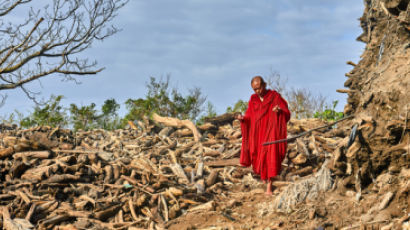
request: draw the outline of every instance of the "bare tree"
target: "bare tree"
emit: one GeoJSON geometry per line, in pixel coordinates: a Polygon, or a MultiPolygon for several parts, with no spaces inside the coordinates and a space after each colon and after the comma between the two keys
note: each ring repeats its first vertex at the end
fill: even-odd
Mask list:
{"type": "Polygon", "coordinates": [[[266,81],[269,88],[274,89],[282,95],[288,102],[289,109],[292,111],[292,116],[297,119],[305,118],[309,118],[313,117],[316,112],[322,112],[326,106],[329,106],[324,96],[320,94],[315,94],[310,90],[306,88],[289,88],[287,85],[287,78],[282,78],[278,72],[272,70],[266,81]]]}
{"type": "Polygon", "coordinates": [[[305,118],[309,118],[313,117],[316,112],[322,112],[327,104],[326,103],[326,98],[320,94],[315,95],[309,90],[305,88],[299,89],[301,88],[292,88],[286,92],[286,96],[288,100],[289,108],[292,112],[292,115],[297,119],[305,118]]]}
{"type": "Polygon", "coordinates": [[[279,72],[271,70],[269,76],[268,76],[266,81],[268,88],[274,89],[276,91],[281,94],[285,94],[287,91],[287,78],[283,78],[280,74],[279,72]]]}
{"type": "MultiPolygon", "coordinates": [[[[80,75],[96,74],[104,69],[98,67],[95,61],[91,62],[80,55],[84,50],[88,49],[95,40],[103,40],[119,31],[110,23],[120,8],[126,4],[129,0],[43,0],[39,1],[25,0],[0,0],[0,90],[7,90],[19,88],[31,99],[35,101],[35,93],[29,90],[26,84],[44,77],[52,75],[61,75],[63,79],[76,81],[75,77],[80,75]],[[27,15],[22,18],[22,12],[27,15]]],[[[6,96],[2,95],[3,103],[6,96]]]]}

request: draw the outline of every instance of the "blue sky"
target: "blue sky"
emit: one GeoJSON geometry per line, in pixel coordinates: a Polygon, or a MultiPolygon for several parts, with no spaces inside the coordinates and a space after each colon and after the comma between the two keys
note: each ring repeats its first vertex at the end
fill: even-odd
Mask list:
{"type": "MultiPolygon", "coordinates": [[[[256,1],[234,0],[185,0],[175,1],[159,0],[153,1],[131,0],[119,13],[113,23],[123,31],[100,43],[96,43],[83,55],[97,61],[105,70],[95,76],[79,76],[80,85],[70,82],[62,82],[58,76],[50,76],[30,85],[31,89],[42,92],[41,97],[47,98],[52,94],[65,96],[64,104],[87,105],[94,102],[100,105],[107,99],[114,98],[122,105],[122,114],[125,110],[123,103],[128,99],[144,97],[146,92],[145,85],[150,76],[158,77],[171,75],[171,87],[176,87],[183,93],[194,87],[199,87],[220,113],[239,99],[247,100],[252,93],[249,80],[255,75],[268,76],[273,70],[288,79],[287,86],[298,88],[307,88],[332,100],[340,100],[338,109],[342,110],[346,100],[345,95],[338,94],[335,90],[343,87],[346,72],[350,71],[352,67],[345,64],[349,59],[357,63],[365,46],[354,39],[361,34],[358,18],[363,14],[363,2],[355,0],[332,1],[326,0],[260,0],[256,1]]],[[[34,105],[20,90],[6,92],[9,98],[1,109],[0,115],[8,114],[17,109],[22,112],[30,111],[34,105]]]]}

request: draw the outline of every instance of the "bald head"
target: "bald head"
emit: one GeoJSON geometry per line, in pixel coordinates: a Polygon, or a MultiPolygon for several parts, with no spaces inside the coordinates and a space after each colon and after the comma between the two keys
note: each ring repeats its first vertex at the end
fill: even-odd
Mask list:
{"type": "Polygon", "coordinates": [[[251,82],[251,86],[254,91],[259,97],[263,97],[266,93],[266,84],[264,80],[261,76],[256,76],[252,78],[251,82]]]}
{"type": "Polygon", "coordinates": [[[261,76],[254,76],[251,81],[251,86],[255,81],[259,82],[258,81],[262,84],[264,84],[266,87],[266,84],[264,80],[261,76]]]}

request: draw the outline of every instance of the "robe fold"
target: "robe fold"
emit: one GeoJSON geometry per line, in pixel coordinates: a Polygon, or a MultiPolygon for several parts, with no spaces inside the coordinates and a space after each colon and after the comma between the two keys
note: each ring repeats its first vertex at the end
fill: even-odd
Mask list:
{"type": "Polygon", "coordinates": [[[242,145],[240,159],[240,164],[247,167],[252,165],[253,171],[257,174],[259,174],[262,180],[266,180],[276,176],[280,173],[281,165],[286,153],[287,143],[285,142],[266,146],[262,146],[263,143],[287,138],[287,123],[290,118],[290,112],[286,101],[282,98],[280,94],[272,90],[268,90],[262,101],[256,93],[252,95],[248,104],[248,108],[241,123],[242,137],[242,145]],[[273,108],[278,105],[281,110],[274,113],[273,108]]]}

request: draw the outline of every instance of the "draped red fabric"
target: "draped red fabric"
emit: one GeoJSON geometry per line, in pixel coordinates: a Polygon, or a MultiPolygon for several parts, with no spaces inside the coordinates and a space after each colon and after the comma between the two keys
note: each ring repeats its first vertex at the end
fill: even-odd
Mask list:
{"type": "Polygon", "coordinates": [[[287,138],[287,123],[290,118],[290,112],[286,101],[282,98],[280,94],[272,90],[268,90],[262,101],[256,93],[252,95],[248,104],[248,108],[241,123],[242,135],[242,146],[240,160],[240,164],[247,167],[252,165],[253,171],[257,174],[259,174],[262,180],[266,180],[276,176],[280,173],[281,165],[286,153],[287,143],[285,142],[266,146],[262,146],[262,143],[287,138]],[[278,112],[274,112],[273,108],[278,105],[282,109],[278,112]]]}

